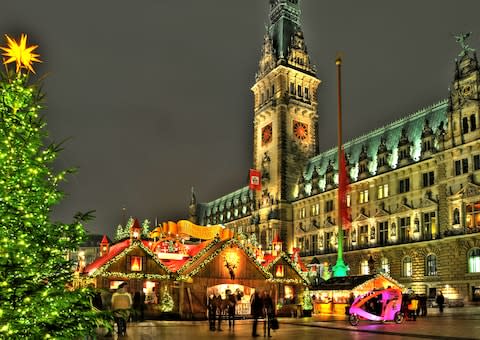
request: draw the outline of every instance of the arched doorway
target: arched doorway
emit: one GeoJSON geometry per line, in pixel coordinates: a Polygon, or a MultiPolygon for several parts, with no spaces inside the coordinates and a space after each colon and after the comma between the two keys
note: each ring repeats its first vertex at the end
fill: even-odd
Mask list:
{"type": "Polygon", "coordinates": [[[207,287],[207,296],[215,295],[219,292],[223,300],[227,299],[226,298],[226,293],[229,289],[237,298],[236,311],[236,315],[240,317],[245,316],[249,316],[251,313],[250,302],[251,296],[255,293],[255,288],[240,284],[227,283],[225,284],[220,284],[213,286],[207,287]]]}

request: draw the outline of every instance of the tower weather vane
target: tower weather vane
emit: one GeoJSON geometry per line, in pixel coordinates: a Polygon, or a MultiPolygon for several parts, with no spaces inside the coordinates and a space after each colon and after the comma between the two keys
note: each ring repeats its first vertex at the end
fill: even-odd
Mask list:
{"type": "Polygon", "coordinates": [[[462,49],[462,50],[459,55],[459,57],[462,57],[468,54],[468,52],[474,52],[475,50],[468,45],[466,41],[470,36],[471,36],[472,32],[468,32],[464,33],[460,33],[459,35],[454,35],[455,39],[460,45],[462,49]]]}

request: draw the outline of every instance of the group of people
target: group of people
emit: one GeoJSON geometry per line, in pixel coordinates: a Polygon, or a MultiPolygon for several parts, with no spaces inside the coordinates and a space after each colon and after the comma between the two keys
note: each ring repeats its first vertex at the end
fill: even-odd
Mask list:
{"type": "Polygon", "coordinates": [[[235,321],[235,314],[237,301],[241,299],[239,292],[234,293],[230,290],[225,290],[226,297],[224,300],[219,292],[209,295],[207,301],[207,306],[209,325],[209,329],[212,331],[222,331],[221,324],[223,316],[226,314],[227,316],[229,328],[230,330],[234,329],[235,321]],[[218,320],[218,327],[216,325],[218,320]]]}
{"type": "MultiPolygon", "coordinates": [[[[207,301],[207,306],[209,325],[210,331],[222,331],[222,319],[226,318],[228,321],[229,330],[233,331],[235,325],[236,305],[241,299],[241,295],[238,291],[234,293],[230,290],[226,290],[225,293],[226,296],[224,300],[218,291],[208,296],[207,301]]],[[[275,310],[273,300],[268,292],[264,291],[261,295],[257,290],[250,298],[251,314],[253,318],[252,333],[252,337],[258,337],[257,329],[258,323],[258,319],[262,317],[264,318],[264,336],[271,337],[271,329],[276,329],[275,310]]]]}
{"type": "Polygon", "coordinates": [[[276,322],[275,315],[275,310],[273,300],[268,292],[264,291],[261,297],[257,290],[251,297],[251,313],[254,319],[252,327],[252,337],[258,337],[259,335],[257,332],[258,319],[261,317],[264,317],[264,336],[271,337],[271,329],[278,327],[273,323],[276,322]]]}

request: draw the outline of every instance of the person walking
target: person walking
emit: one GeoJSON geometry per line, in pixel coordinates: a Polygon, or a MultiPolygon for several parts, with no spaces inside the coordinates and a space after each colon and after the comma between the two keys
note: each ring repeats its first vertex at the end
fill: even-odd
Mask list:
{"type": "Polygon", "coordinates": [[[215,313],[216,317],[218,320],[218,326],[216,330],[219,331],[223,331],[222,327],[221,329],[221,324],[222,316],[224,308],[223,302],[224,302],[219,292],[218,291],[214,299],[216,310],[215,308],[215,313]]]}
{"type": "Polygon", "coordinates": [[[272,321],[275,316],[274,309],[273,301],[271,297],[267,291],[264,291],[262,300],[263,304],[264,324],[264,337],[269,336],[267,337],[271,337],[272,321]]]}
{"type": "Polygon", "coordinates": [[[209,326],[210,331],[215,331],[215,319],[216,309],[215,298],[214,294],[212,294],[207,297],[207,310],[208,314],[209,326]]]}
{"type": "Polygon", "coordinates": [[[259,335],[257,331],[258,318],[262,315],[263,303],[262,299],[257,291],[254,291],[256,292],[252,295],[251,302],[251,313],[254,319],[254,321],[252,327],[252,336],[254,337],[258,337],[259,335]]]}
{"type": "Polygon", "coordinates": [[[133,305],[134,313],[133,317],[135,321],[144,321],[145,300],[145,294],[142,292],[138,291],[134,293],[133,301],[133,305]]]}
{"type": "Polygon", "coordinates": [[[445,300],[444,296],[443,295],[442,291],[440,291],[436,298],[436,302],[438,305],[440,314],[441,313],[443,313],[444,306],[445,300]]]}
{"type": "Polygon", "coordinates": [[[118,329],[118,334],[123,336],[126,334],[127,326],[127,321],[129,318],[129,311],[132,305],[132,299],[130,294],[126,290],[127,283],[122,283],[119,287],[117,291],[112,295],[112,303],[111,303],[115,321],[116,321],[118,329]]]}
{"type": "Polygon", "coordinates": [[[235,325],[235,312],[237,300],[237,297],[230,291],[232,290],[228,290],[226,291],[227,297],[227,308],[228,320],[229,330],[233,330],[235,325]]]}

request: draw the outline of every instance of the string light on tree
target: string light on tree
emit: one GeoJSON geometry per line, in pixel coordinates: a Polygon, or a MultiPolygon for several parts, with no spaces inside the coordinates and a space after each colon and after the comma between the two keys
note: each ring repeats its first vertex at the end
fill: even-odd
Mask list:
{"type": "Polygon", "coordinates": [[[40,62],[39,55],[34,52],[38,46],[27,46],[27,36],[23,33],[18,41],[6,35],[7,47],[1,47],[6,73],[0,76],[0,294],[0,339],[43,339],[52,338],[73,339],[91,335],[96,326],[97,314],[92,310],[89,289],[73,290],[67,288],[72,279],[72,264],[66,257],[67,252],[76,250],[85,237],[85,231],[81,223],[88,218],[90,214],[77,214],[71,224],[50,221],[52,207],[60,202],[64,194],[57,187],[65,176],[74,170],[69,169],[55,173],[52,169],[52,164],[60,150],[57,144],[43,145],[48,136],[45,121],[39,117],[42,96],[38,84],[29,82],[29,72],[34,73],[33,62],[40,62]],[[16,68],[9,67],[13,62],[16,68]]]}

